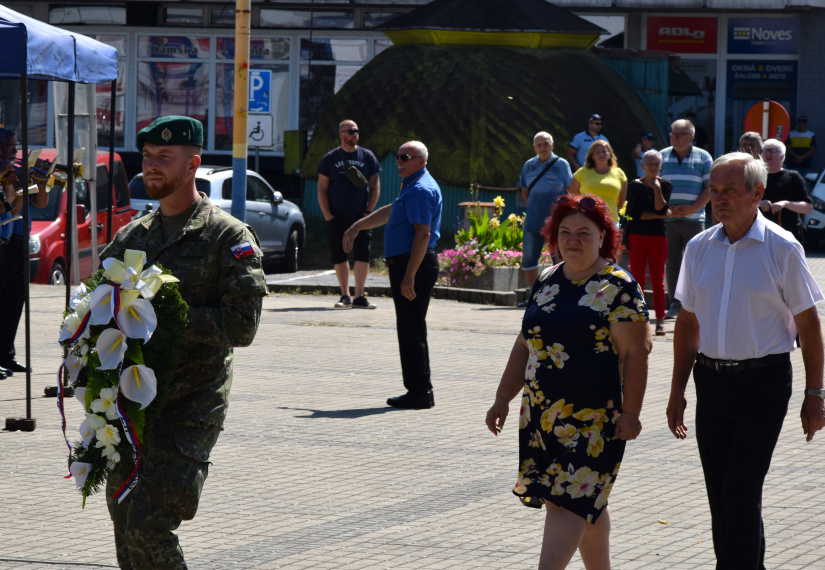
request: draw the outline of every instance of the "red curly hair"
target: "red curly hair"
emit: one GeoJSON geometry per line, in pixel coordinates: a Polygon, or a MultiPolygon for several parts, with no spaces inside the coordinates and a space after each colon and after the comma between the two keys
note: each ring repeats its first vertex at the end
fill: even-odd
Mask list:
{"type": "Polygon", "coordinates": [[[619,231],[612,220],[608,206],[602,198],[590,195],[566,195],[560,196],[552,211],[552,215],[547,219],[541,233],[552,251],[556,252],[561,260],[561,254],[558,248],[558,234],[561,223],[567,216],[577,213],[581,213],[593,222],[600,231],[604,231],[605,235],[599,252],[600,256],[615,263],[621,243],[621,236],[619,231]]]}

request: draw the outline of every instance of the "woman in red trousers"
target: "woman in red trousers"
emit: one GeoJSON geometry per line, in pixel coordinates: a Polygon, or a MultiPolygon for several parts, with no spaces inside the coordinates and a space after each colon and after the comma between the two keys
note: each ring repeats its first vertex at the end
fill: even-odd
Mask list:
{"type": "Polygon", "coordinates": [[[628,234],[628,252],[631,272],[636,280],[643,288],[646,281],[645,269],[648,264],[656,318],[656,335],[665,336],[664,320],[667,307],[665,301],[664,270],[667,253],[667,243],[664,220],[669,216],[668,203],[673,187],[670,182],[659,177],[662,164],[662,156],[657,150],[649,150],[642,155],[641,166],[645,175],[629,182],[627,213],[629,220],[625,229],[628,234]]]}

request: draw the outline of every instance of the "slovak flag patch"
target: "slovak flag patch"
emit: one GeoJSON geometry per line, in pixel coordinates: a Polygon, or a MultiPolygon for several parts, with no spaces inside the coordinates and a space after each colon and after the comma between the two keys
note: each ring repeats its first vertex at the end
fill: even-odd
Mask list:
{"type": "Polygon", "coordinates": [[[231,250],[234,256],[238,259],[240,259],[254,254],[254,250],[249,242],[243,242],[237,245],[232,246],[231,250]]]}

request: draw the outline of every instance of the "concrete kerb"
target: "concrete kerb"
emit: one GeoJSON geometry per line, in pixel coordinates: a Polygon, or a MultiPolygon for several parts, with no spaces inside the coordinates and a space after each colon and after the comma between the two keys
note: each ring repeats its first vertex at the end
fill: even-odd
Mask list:
{"type": "MultiPolygon", "coordinates": [[[[440,286],[436,286],[433,290],[432,298],[452,300],[470,303],[515,307],[517,303],[527,298],[527,289],[507,292],[501,291],[491,291],[440,286]]],[[[300,285],[269,283],[267,288],[271,293],[336,295],[340,293],[339,285],[307,284],[300,285]]],[[[391,297],[391,288],[386,286],[370,286],[365,289],[368,296],[377,297],[391,297]]]]}

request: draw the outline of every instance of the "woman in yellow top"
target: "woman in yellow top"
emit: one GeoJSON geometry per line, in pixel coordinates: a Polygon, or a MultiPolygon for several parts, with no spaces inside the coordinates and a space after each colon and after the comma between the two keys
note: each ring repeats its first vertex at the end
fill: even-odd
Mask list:
{"type": "Polygon", "coordinates": [[[619,222],[618,210],[622,207],[626,198],[628,182],[625,173],[617,166],[617,162],[611,146],[607,141],[597,140],[592,143],[586,156],[585,165],[575,172],[569,188],[569,193],[574,195],[585,194],[594,195],[602,198],[608,205],[611,217],[615,224],[619,222]]]}

